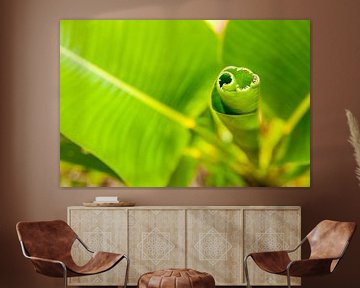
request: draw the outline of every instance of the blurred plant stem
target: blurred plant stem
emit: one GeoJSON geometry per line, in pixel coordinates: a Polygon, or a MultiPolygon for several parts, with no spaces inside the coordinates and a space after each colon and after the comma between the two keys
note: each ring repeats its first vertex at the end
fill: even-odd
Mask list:
{"type": "Polygon", "coordinates": [[[309,93],[297,107],[293,113],[286,122],[283,128],[283,132],[285,138],[286,137],[290,134],[301,119],[308,110],[310,107],[310,95],[309,93]]]}

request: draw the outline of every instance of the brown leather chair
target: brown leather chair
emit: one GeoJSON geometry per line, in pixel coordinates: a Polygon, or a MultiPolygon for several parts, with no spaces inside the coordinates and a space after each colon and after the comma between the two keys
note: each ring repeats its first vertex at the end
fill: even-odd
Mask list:
{"type": "Polygon", "coordinates": [[[16,228],[22,251],[25,257],[31,260],[36,272],[40,273],[47,276],[54,277],[64,278],[64,284],[67,288],[67,277],[71,277],[86,276],[101,273],[111,269],[123,259],[126,259],[127,263],[124,284],[124,288],[126,288],[128,276],[129,260],[125,254],[120,254],[105,252],[94,252],[89,249],[67,223],[61,220],[55,220],[53,221],[27,222],[21,222],[17,223],[16,228]],[[71,249],[73,244],[77,239],[84,247],[88,251],[92,254],[91,258],[84,266],[78,266],[74,261],[71,255],[71,249]]]}
{"type": "Polygon", "coordinates": [[[247,287],[251,287],[249,277],[247,263],[248,258],[251,257],[258,266],[263,270],[270,273],[282,275],[286,275],[287,279],[288,287],[291,288],[290,276],[299,277],[321,275],[328,274],[334,271],[335,268],[343,256],[348,246],[356,227],[356,223],[352,222],[341,222],[328,220],[324,220],[317,225],[301,242],[297,247],[291,250],[281,251],[275,251],[251,253],[244,258],[244,269],[247,287]],[[309,259],[305,259],[292,261],[288,254],[295,251],[307,241],[309,243],[311,251],[309,259]]]}

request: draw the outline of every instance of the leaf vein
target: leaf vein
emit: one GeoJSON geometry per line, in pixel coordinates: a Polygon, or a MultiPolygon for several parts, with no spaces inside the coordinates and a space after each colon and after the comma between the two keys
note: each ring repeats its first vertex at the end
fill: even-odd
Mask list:
{"type": "Polygon", "coordinates": [[[110,83],[119,89],[127,93],[141,102],[165,116],[171,120],[187,128],[192,129],[196,127],[196,123],[195,120],[182,114],[168,106],[158,101],[149,95],[144,92],[121,80],[117,78],[93,63],[85,59],[79,55],[74,52],[63,46],[60,46],[60,53],[81,67],[87,70],[101,78],[107,82],[110,83]]]}

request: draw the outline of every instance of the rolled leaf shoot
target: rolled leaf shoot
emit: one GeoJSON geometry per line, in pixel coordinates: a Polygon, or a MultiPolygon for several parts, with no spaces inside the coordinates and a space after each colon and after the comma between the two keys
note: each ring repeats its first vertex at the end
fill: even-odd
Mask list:
{"type": "Polygon", "coordinates": [[[256,74],[246,68],[230,66],[222,70],[217,78],[212,94],[212,109],[222,122],[229,130],[233,135],[234,142],[244,151],[252,162],[257,163],[258,159],[259,143],[259,129],[260,125],[258,108],[260,95],[260,77],[256,74]]]}

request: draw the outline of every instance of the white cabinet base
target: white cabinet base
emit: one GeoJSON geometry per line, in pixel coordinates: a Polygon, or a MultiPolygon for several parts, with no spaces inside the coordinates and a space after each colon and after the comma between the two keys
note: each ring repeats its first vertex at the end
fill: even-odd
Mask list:
{"type": "MultiPolygon", "coordinates": [[[[130,261],[129,285],[137,285],[137,281],[140,275],[146,272],[168,268],[189,268],[210,273],[215,277],[216,285],[245,286],[245,279],[243,273],[243,259],[246,254],[252,252],[289,249],[294,247],[301,241],[301,208],[292,206],[214,206],[210,207],[200,206],[163,206],[155,207],[149,206],[120,208],[110,207],[88,208],[88,207],[68,207],[68,223],[92,250],[99,250],[129,254],[130,261]]],[[[69,285],[99,286],[114,285],[122,285],[125,271],[125,263],[121,263],[117,267],[107,272],[92,276],[70,278],[69,285]]],[[[252,285],[265,285],[269,286],[286,285],[286,277],[279,276],[263,272],[251,261],[249,261],[250,280],[252,285]]],[[[88,256],[79,244],[74,244],[72,251],[74,259],[79,263],[87,262],[88,256]]],[[[300,280],[296,277],[291,281],[295,285],[300,285],[300,280]]],[[[295,253],[294,258],[299,259],[301,254],[300,249],[295,253]]]]}

